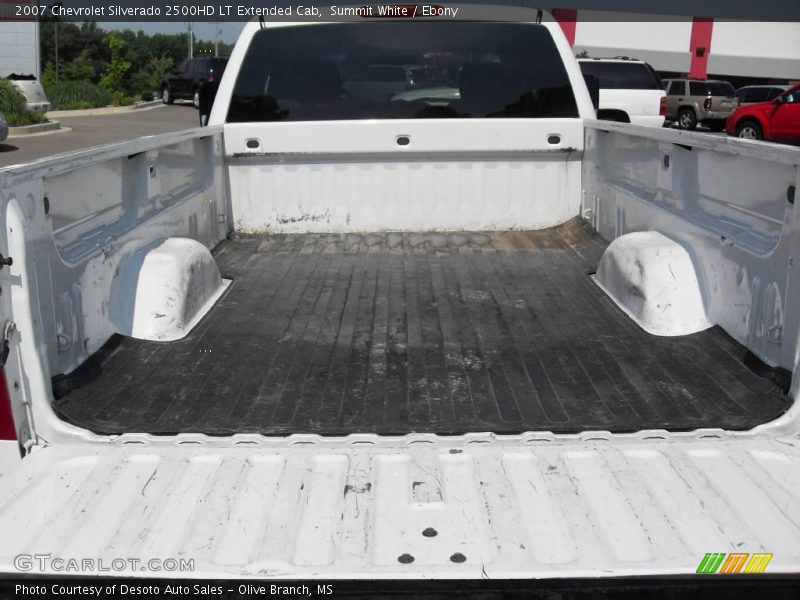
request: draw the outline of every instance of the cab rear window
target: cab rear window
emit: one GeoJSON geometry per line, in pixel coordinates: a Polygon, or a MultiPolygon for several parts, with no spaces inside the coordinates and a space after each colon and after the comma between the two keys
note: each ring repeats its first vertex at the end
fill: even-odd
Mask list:
{"type": "Polygon", "coordinates": [[[578,110],[566,70],[549,31],[541,25],[507,23],[445,22],[371,22],[263,29],[255,34],[239,72],[229,109],[228,122],[441,118],[525,118],[578,117],[578,110]]]}
{"type": "Polygon", "coordinates": [[[662,90],[662,83],[653,70],[645,64],[633,62],[628,63],[620,62],[589,61],[579,61],[582,73],[597,76],[601,89],[626,89],[649,90],[662,90]]]}
{"type": "Polygon", "coordinates": [[[690,90],[690,95],[695,96],[701,96],[705,95],[710,96],[714,96],[733,97],[735,94],[735,90],[731,84],[726,82],[713,82],[691,81],[689,82],[690,90]]]}

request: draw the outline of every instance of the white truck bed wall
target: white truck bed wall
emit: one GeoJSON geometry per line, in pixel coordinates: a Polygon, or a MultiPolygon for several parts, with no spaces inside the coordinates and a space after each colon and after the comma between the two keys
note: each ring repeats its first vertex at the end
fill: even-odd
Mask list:
{"type": "Polygon", "coordinates": [[[235,229],[245,232],[329,232],[539,229],[560,224],[576,215],[580,201],[580,161],[583,142],[582,126],[578,119],[517,120],[491,119],[465,124],[453,121],[418,121],[236,124],[225,125],[225,145],[230,174],[235,229]],[[401,136],[410,140],[406,147],[396,144],[401,136]]]}
{"type": "MultiPolygon", "coordinates": [[[[213,248],[236,223],[257,223],[255,231],[267,225],[254,192],[275,189],[299,197],[319,198],[331,208],[340,202],[348,210],[336,214],[337,226],[347,227],[347,213],[352,227],[378,226],[387,212],[397,228],[459,228],[484,226],[543,227],[579,214],[575,174],[581,164],[562,153],[554,162],[544,149],[509,157],[496,148],[475,144],[460,155],[454,147],[398,160],[396,149],[375,152],[374,158],[346,156],[337,151],[334,137],[323,144],[316,138],[317,155],[273,156],[268,151],[245,157],[234,151],[226,171],[221,126],[149,138],[0,171],[0,184],[17,284],[11,286],[14,318],[23,334],[18,348],[26,366],[24,395],[51,399],[50,377],[73,370],[117,331],[111,318],[115,276],[121,263],[141,249],[168,237],[187,237],[213,248]],[[549,187],[540,188],[539,176],[556,165],[563,171],[551,184],[565,203],[553,210],[549,187]],[[436,197],[446,198],[447,211],[435,207],[436,197]],[[406,190],[383,190],[405,181],[406,190]],[[459,195],[472,197],[462,208],[459,195]],[[235,197],[245,189],[247,200],[235,197]],[[424,195],[422,202],[409,189],[424,195]],[[494,215],[493,223],[480,220],[494,215]]],[[[792,370],[797,365],[798,312],[790,298],[800,292],[799,278],[789,262],[797,260],[800,223],[793,205],[786,200],[790,185],[797,187],[800,150],[602,122],[588,123],[582,167],[582,212],[607,240],[629,232],[655,230],[687,247],[694,263],[708,317],[768,363],[792,370]]],[[[47,405],[36,427],[78,433],[54,417],[47,405]]],[[[282,230],[314,231],[332,224],[314,220],[286,221],[282,230]]],[[[570,124],[558,128],[566,144],[583,147],[570,124]]],[[[229,154],[247,133],[225,140],[229,154]]],[[[543,134],[554,125],[537,124],[543,134]]],[[[258,135],[258,125],[248,135],[258,135]]]]}
{"type": "MultiPolygon", "coordinates": [[[[101,437],[60,420],[53,411],[51,377],[79,365],[114,333],[114,287],[124,262],[168,238],[183,237],[213,248],[232,229],[261,232],[366,229],[450,229],[547,227],[581,214],[608,240],[637,231],[656,231],[688,249],[708,317],[769,363],[798,371],[800,214],[787,197],[800,183],[800,149],[595,121],[469,124],[472,135],[457,139],[458,123],[341,123],[323,127],[275,124],[222,126],[234,74],[229,65],[209,127],[117,144],[0,170],[0,203],[6,236],[0,236],[0,249],[15,262],[1,274],[0,310],[16,323],[5,372],[18,429],[35,424],[37,439],[21,432],[20,443],[37,442],[28,456],[2,478],[0,489],[1,572],[15,572],[15,555],[48,553],[60,557],[178,557],[196,560],[193,572],[171,572],[175,577],[465,578],[693,575],[707,552],[736,552],[770,557],[769,573],[797,573],[800,562],[800,409],[796,404],[778,420],[749,431],[698,430],[687,432],[652,430],[618,434],[593,430],[572,436],[536,431],[509,437],[476,431],[456,438],[414,433],[395,437],[358,433],[339,438],[305,434],[284,437],[126,434],[101,437]],[[408,149],[398,149],[397,135],[411,137],[408,149]]],[[[119,575],[151,576],[159,573],[131,569],[119,575]]],[[[557,40],[564,56],[572,53],[561,33],[557,40]]],[[[246,44],[241,40],[233,54],[240,60],[246,44]]],[[[579,78],[574,59],[567,68],[579,78]]]]}
{"type": "Polygon", "coordinates": [[[206,128],[156,136],[51,158],[0,171],[0,197],[8,230],[9,253],[14,259],[14,272],[20,275],[10,287],[13,315],[21,333],[20,344],[26,370],[40,370],[40,375],[23,377],[30,385],[25,394],[50,398],[50,377],[74,370],[121,328],[115,324],[112,303],[126,293],[118,289],[126,260],[172,236],[194,239],[213,249],[229,231],[226,175],[223,166],[221,128],[206,128]]]}
{"type": "Polygon", "coordinates": [[[608,241],[630,232],[656,230],[685,246],[692,258],[709,320],[717,324],[768,364],[794,370],[798,362],[798,337],[800,333],[800,312],[796,298],[800,297],[800,278],[796,266],[800,257],[800,214],[791,199],[800,182],[800,150],[792,147],[707,136],[703,134],[636,128],[626,125],[595,121],[587,123],[583,176],[582,214],[608,241]]]}

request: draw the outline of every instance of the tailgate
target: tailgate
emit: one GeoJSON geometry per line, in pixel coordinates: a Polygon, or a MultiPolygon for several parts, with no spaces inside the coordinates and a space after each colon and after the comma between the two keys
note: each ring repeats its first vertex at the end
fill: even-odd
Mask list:
{"type": "MultiPolygon", "coordinates": [[[[694,573],[707,553],[772,553],[766,573],[800,572],[800,444],[797,439],[635,439],[555,441],[524,437],[509,443],[485,436],[449,441],[431,436],[392,442],[369,436],[354,436],[349,443],[303,439],[279,447],[257,442],[217,448],[197,444],[164,446],[142,444],[50,447],[35,452],[3,479],[0,494],[0,530],[3,536],[1,570],[14,573],[18,555],[49,554],[52,558],[103,559],[106,565],[117,559],[193,560],[193,570],[168,575],[199,577],[370,578],[424,577],[473,578],[605,576],[694,573]]],[[[139,567],[116,574],[158,575],[158,567],[139,567]]]]}
{"type": "Polygon", "coordinates": [[[735,97],[719,97],[711,96],[711,110],[718,111],[731,111],[737,106],[738,102],[735,97]]]}

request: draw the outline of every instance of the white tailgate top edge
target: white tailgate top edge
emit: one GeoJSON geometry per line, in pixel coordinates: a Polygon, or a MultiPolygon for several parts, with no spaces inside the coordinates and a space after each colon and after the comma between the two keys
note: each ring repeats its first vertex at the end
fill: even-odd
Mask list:
{"type": "MultiPolygon", "coordinates": [[[[598,442],[526,444],[471,444],[444,440],[399,447],[364,444],[327,448],[301,445],[282,449],[235,448],[72,445],[44,448],[25,459],[0,487],[1,571],[14,572],[14,557],[23,554],[48,554],[65,559],[134,557],[142,561],[168,558],[194,560],[194,571],[169,574],[190,577],[359,578],[529,578],[692,574],[708,552],[773,553],[766,573],[800,573],[800,441],[729,440],[644,442],[625,446],[598,442]]],[[[153,576],[146,570],[115,573],[120,575],[153,576]]]]}
{"type": "Polygon", "coordinates": [[[442,153],[458,155],[464,153],[563,152],[583,150],[583,122],[576,118],[554,118],[550,119],[474,119],[466,121],[462,119],[372,120],[246,123],[225,124],[224,128],[225,150],[227,155],[258,155],[303,153],[310,154],[348,154],[357,153],[362,155],[387,154],[397,155],[425,153],[442,153]]]}

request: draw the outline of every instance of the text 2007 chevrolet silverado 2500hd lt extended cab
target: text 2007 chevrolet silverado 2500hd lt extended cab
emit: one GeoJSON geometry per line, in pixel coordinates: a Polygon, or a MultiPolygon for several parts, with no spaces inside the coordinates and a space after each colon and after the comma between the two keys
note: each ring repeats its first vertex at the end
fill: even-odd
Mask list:
{"type": "Polygon", "coordinates": [[[794,199],[800,178],[800,150],[768,144],[596,121],[587,86],[558,25],[521,8],[516,22],[365,20],[355,23],[246,25],[231,57],[206,128],[150,137],[0,170],[3,257],[1,305],[7,355],[3,369],[15,439],[27,456],[7,464],[0,488],[1,567],[13,573],[17,555],[194,560],[193,577],[384,578],[575,577],[694,573],[707,552],[773,555],[766,572],[798,572],[800,561],[800,414],[796,405],[800,316],[800,214],[794,199]],[[416,94],[375,96],[374,65],[414,65],[416,94]]]}

